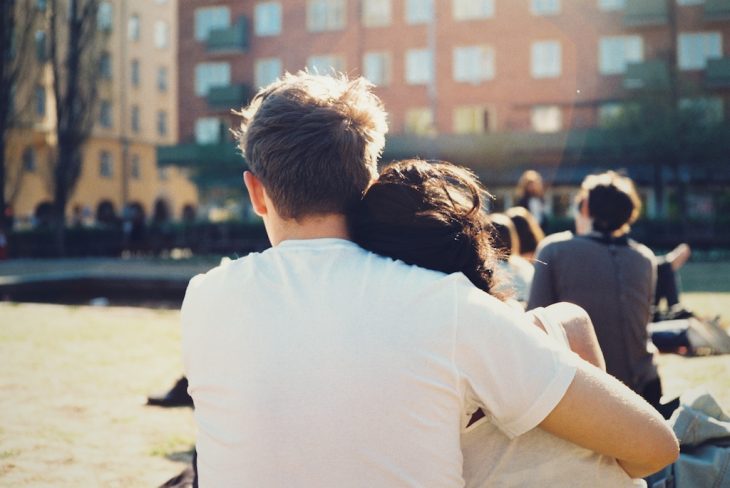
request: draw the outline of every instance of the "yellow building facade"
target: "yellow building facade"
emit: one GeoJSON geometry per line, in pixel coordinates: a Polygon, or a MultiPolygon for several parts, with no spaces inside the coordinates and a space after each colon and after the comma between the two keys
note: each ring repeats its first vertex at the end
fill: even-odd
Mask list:
{"type": "MultiPolygon", "coordinates": [[[[125,208],[134,207],[148,219],[179,219],[194,216],[198,203],[198,190],[181,168],[158,168],[156,150],[158,146],[174,144],[178,140],[177,112],[177,0],[108,0],[101,3],[98,17],[99,27],[103,32],[105,45],[99,67],[98,99],[94,129],[83,149],[83,164],[80,176],[65,210],[69,221],[93,223],[102,211],[113,210],[115,218],[122,218],[125,208]]],[[[53,127],[56,117],[50,88],[52,79],[50,69],[46,66],[39,71],[36,83],[26,83],[21,89],[34,91],[19,117],[21,127],[11,131],[7,146],[6,185],[7,201],[12,206],[17,226],[31,225],[37,221],[53,198],[50,161],[55,149],[53,127]]]]}

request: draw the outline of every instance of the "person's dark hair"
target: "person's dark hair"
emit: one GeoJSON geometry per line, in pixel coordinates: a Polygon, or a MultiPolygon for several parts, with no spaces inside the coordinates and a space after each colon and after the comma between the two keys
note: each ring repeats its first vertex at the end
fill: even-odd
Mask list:
{"type": "Polygon", "coordinates": [[[597,175],[589,175],[582,184],[579,199],[583,200],[587,198],[588,212],[592,220],[592,229],[602,233],[615,234],[628,232],[630,226],[638,218],[641,208],[641,201],[631,179],[612,171],[610,171],[597,175]]]}
{"type": "Polygon", "coordinates": [[[429,162],[421,160],[407,160],[388,165],[365,193],[362,200],[350,215],[349,221],[351,238],[362,247],[376,253],[422,267],[447,273],[462,272],[476,287],[500,298],[504,297],[493,292],[495,285],[493,276],[496,260],[484,225],[489,225],[482,207],[485,191],[479,184],[475,175],[468,170],[445,162],[429,162]]]}
{"type": "Polygon", "coordinates": [[[544,239],[545,235],[539,224],[533,215],[525,207],[512,207],[506,211],[506,215],[512,220],[519,239],[520,249],[519,253],[522,254],[534,253],[540,241],[544,239]]]}
{"type": "Polygon", "coordinates": [[[485,229],[490,233],[492,245],[497,255],[498,259],[507,261],[511,255],[520,255],[520,241],[514,225],[512,221],[507,215],[499,213],[494,213],[489,216],[489,223],[485,229]]]}
{"type": "Polygon", "coordinates": [[[381,102],[370,90],[372,85],[363,78],[348,80],[345,75],[326,76],[300,72],[296,75],[288,74],[258,92],[250,104],[239,112],[242,118],[240,129],[236,134],[250,170],[262,183],[279,214],[284,218],[297,219],[311,215],[347,212],[350,206],[358,202],[369,183],[377,174],[377,161],[381,153],[387,128],[385,112],[381,102]]]}

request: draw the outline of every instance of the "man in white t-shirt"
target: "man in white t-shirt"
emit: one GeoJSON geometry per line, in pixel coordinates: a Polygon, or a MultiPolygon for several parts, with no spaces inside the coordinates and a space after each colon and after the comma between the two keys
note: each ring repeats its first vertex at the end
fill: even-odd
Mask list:
{"type": "Polygon", "coordinates": [[[658,415],[625,387],[550,340],[524,316],[472,286],[464,276],[429,271],[369,253],[348,240],[346,213],[376,175],[376,163],[384,144],[385,112],[366,81],[304,74],[288,75],[259,92],[250,106],[242,111],[241,142],[250,169],[243,176],[255,212],[262,217],[273,248],[222,265],[191,280],[182,309],[184,362],[198,427],[198,471],[201,486],[463,486],[459,436],[477,407],[508,436],[517,436],[540,424],[544,430],[618,460],[627,473],[638,477],[655,471],[675,459],[677,441],[658,415]]]}

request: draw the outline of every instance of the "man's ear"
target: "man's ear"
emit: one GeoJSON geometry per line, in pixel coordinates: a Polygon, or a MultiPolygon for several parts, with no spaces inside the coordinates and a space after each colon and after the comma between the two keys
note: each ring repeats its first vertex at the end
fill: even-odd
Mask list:
{"type": "Polygon", "coordinates": [[[261,217],[265,216],[268,212],[265,195],[265,190],[260,180],[249,171],[244,171],[243,177],[244,183],[247,189],[252,205],[254,212],[261,217]]]}
{"type": "Polygon", "coordinates": [[[582,200],[579,210],[582,216],[586,218],[591,218],[590,214],[588,202],[588,198],[587,197],[582,200]]]}

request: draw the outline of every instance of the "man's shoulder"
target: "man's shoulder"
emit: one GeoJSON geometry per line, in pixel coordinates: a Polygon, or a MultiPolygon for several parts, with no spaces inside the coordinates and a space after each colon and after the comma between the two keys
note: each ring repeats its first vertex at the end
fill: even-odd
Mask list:
{"type": "Polygon", "coordinates": [[[576,236],[570,231],[565,231],[552,234],[544,238],[540,243],[537,252],[554,251],[569,246],[576,241],[576,236]]]}
{"type": "Polygon", "coordinates": [[[653,266],[656,262],[656,257],[652,250],[643,244],[636,241],[629,239],[629,248],[633,250],[645,260],[653,266]]]}

